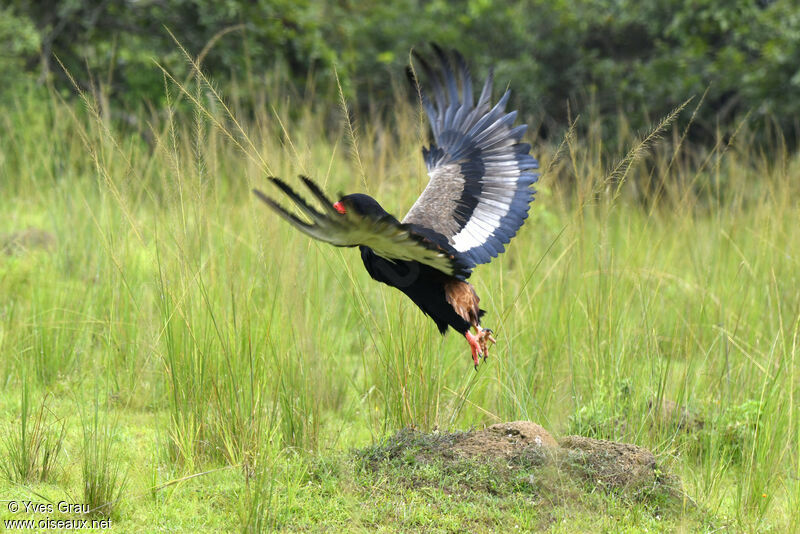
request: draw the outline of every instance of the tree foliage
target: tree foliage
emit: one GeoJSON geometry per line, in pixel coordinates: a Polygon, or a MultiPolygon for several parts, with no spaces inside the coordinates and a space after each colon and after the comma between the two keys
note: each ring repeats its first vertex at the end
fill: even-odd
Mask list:
{"type": "Polygon", "coordinates": [[[188,73],[188,66],[167,28],[191,54],[203,57],[203,68],[219,82],[285,68],[300,91],[312,87],[317,98],[335,99],[334,67],[347,93],[362,109],[384,102],[401,75],[411,49],[432,41],[461,50],[481,75],[493,64],[501,84],[511,84],[517,104],[539,119],[544,131],[565,127],[569,106],[578,111],[591,103],[602,116],[612,119],[622,112],[634,126],[643,126],[693,96],[707,94],[697,122],[709,133],[719,124],[731,124],[747,112],[756,119],[774,121],[789,134],[796,130],[800,102],[800,12],[791,0],[668,0],[660,1],[616,0],[395,0],[391,2],[344,0],[329,2],[310,0],[102,0],[94,3],[77,0],[10,1],[0,20],[1,65],[4,79],[31,77],[69,87],[64,72],[53,62],[56,56],[85,88],[104,80],[112,98],[131,108],[146,103],[159,107],[163,98],[163,78],[154,60],[180,75],[188,73]]]}

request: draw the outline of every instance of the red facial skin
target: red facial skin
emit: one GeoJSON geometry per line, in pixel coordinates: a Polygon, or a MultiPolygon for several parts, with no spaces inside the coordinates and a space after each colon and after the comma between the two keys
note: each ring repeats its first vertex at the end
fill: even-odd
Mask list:
{"type": "Polygon", "coordinates": [[[344,214],[346,213],[346,209],[343,204],[339,201],[338,201],[333,204],[333,208],[337,210],[340,214],[344,214]]]}

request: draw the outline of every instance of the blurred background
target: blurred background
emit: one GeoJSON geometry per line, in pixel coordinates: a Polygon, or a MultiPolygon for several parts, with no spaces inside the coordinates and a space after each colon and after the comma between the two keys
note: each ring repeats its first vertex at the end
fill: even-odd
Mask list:
{"type": "Polygon", "coordinates": [[[0,97],[7,104],[15,92],[53,87],[68,99],[77,91],[58,62],[62,62],[82,91],[102,91],[120,122],[135,123],[141,111],[164,109],[164,79],[155,61],[180,78],[191,70],[167,28],[220,86],[242,94],[227,93],[246,109],[263,104],[248,96],[247,84],[232,86],[229,82],[249,77],[252,84],[276,72],[284,73],[300,97],[312,98],[321,107],[338,102],[335,70],[354,113],[388,113],[412,49],[432,41],[461,51],[479,74],[494,64],[498,80],[513,87],[512,106],[521,108],[541,139],[563,134],[572,116],[590,109],[594,117],[602,117],[603,139],[614,140],[620,116],[625,116],[625,128],[643,129],[691,97],[705,97],[688,133],[694,141],[711,141],[718,130],[730,131],[746,114],[755,139],[771,138],[777,128],[790,144],[797,139],[800,104],[800,13],[794,0],[518,0],[498,2],[487,0],[395,0],[391,2],[282,0],[161,0],[39,1],[5,0],[0,10],[0,97]]]}

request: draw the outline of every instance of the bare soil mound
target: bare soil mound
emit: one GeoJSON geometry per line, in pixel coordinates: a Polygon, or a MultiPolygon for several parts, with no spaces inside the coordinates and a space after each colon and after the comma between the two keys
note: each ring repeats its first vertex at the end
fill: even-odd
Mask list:
{"type": "Polygon", "coordinates": [[[540,447],[557,448],[559,443],[542,427],[526,420],[492,425],[484,430],[468,432],[460,435],[452,445],[453,452],[464,457],[486,456],[499,457],[510,457],[529,447],[540,447]]]}
{"type": "MultiPolygon", "coordinates": [[[[575,518],[575,530],[592,530],[588,525],[601,524],[606,531],[609,524],[602,519],[613,516],[622,525],[634,515],[657,531],[671,531],[677,526],[700,525],[699,520],[706,515],[683,492],[679,482],[652,452],[639,446],[579,436],[569,436],[556,440],[543,427],[528,421],[516,421],[492,425],[484,429],[450,433],[440,432],[425,433],[412,429],[404,429],[380,443],[354,452],[354,478],[360,477],[370,489],[379,488],[383,495],[400,495],[404,503],[416,500],[452,521],[452,510],[501,509],[508,511],[516,519],[507,525],[479,519],[450,522],[445,530],[476,532],[509,531],[516,529],[520,518],[527,518],[524,530],[561,529],[575,518]]],[[[423,519],[414,527],[424,530],[431,525],[429,516],[423,519]]],[[[403,519],[408,512],[402,507],[403,519]]]]}
{"type": "Polygon", "coordinates": [[[647,449],[635,445],[569,435],[558,442],[542,427],[529,421],[517,421],[492,425],[483,430],[451,433],[424,433],[411,429],[402,430],[378,446],[360,451],[360,455],[371,469],[382,469],[388,466],[405,469],[415,487],[421,484],[412,472],[415,467],[434,467],[449,475],[474,472],[479,468],[490,478],[537,481],[535,486],[549,488],[566,482],[574,488],[582,487],[590,491],[594,488],[637,494],[655,489],[678,489],[679,484],[676,478],[666,474],[654,455],[647,449]]]}
{"type": "Polygon", "coordinates": [[[581,474],[598,485],[610,487],[617,487],[628,488],[634,486],[645,486],[658,484],[660,476],[655,456],[647,449],[630,444],[621,443],[578,436],[569,436],[562,439],[560,444],[567,456],[567,462],[584,468],[581,474]]]}

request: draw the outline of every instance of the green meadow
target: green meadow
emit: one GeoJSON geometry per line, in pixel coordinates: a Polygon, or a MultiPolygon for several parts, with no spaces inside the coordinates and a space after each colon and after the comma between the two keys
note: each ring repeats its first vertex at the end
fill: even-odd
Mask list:
{"type": "Polygon", "coordinates": [[[529,138],[542,173],[527,222],[505,253],[471,277],[498,343],[476,373],[466,341],[452,332],[444,337],[401,292],[369,280],[356,249],[339,249],[312,241],[283,222],[250,192],[255,187],[275,196],[266,176],[280,176],[300,190],[299,173],[313,177],[331,194],[367,191],[398,217],[405,213],[428,181],[419,147],[428,142],[425,118],[399,89],[389,118],[378,113],[332,121],[330,110],[287,89],[282,79],[234,82],[223,95],[200,76],[185,82],[165,77],[166,110],[140,114],[124,128],[114,121],[105,95],[84,93],[80,102],[64,101],[55,93],[19,92],[0,117],[0,487],[2,519],[110,518],[109,532],[286,531],[679,531],[800,531],[800,181],[800,158],[778,133],[760,144],[745,120],[702,145],[691,142],[692,115],[704,105],[698,97],[643,132],[629,131],[622,115],[613,139],[588,107],[564,136],[546,140],[529,138]],[[399,429],[411,427],[431,436],[518,419],[539,423],[557,438],[571,434],[635,444],[653,451],[662,469],[679,481],[668,498],[582,487],[560,490],[558,473],[545,485],[522,485],[497,477],[498,465],[476,458],[464,469],[406,459],[372,470],[370,461],[399,429]],[[12,511],[7,501],[55,505],[54,511],[12,511]],[[239,105],[236,95],[246,93],[262,104],[253,114],[239,105]],[[681,425],[664,419],[662,405],[680,406],[681,425]],[[85,515],[58,511],[61,502],[87,505],[85,515]]]}

